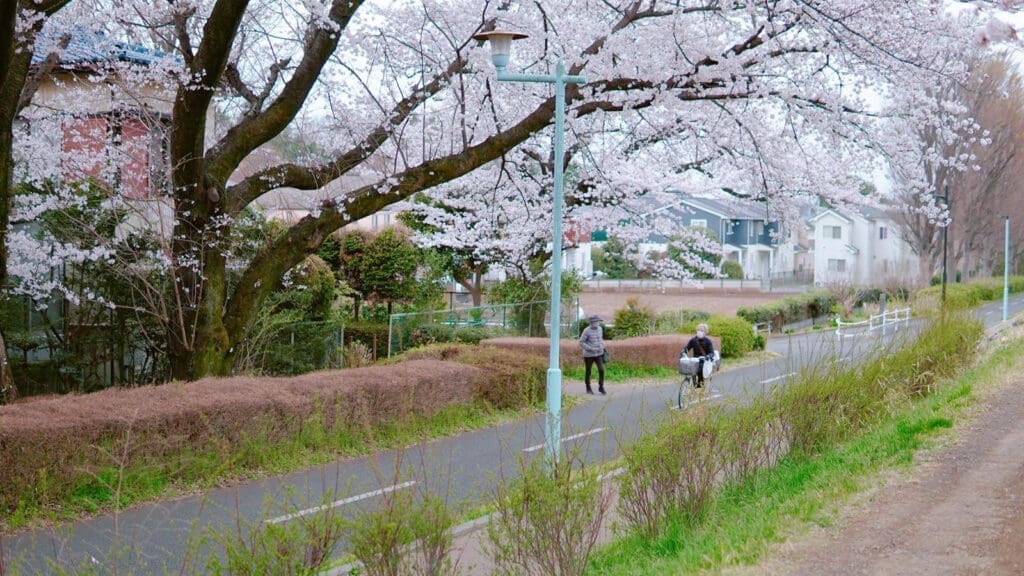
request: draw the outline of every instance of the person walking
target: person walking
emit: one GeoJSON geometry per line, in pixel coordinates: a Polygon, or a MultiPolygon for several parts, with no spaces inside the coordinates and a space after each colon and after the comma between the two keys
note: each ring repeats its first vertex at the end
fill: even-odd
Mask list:
{"type": "Polygon", "coordinates": [[[596,364],[598,371],[598,390],[602,395],[606,394],[604,387],[605,370],[604,363],[604,357],[605,347],[603,339],[603,331],[600,325],[602,319],[596,315],[591,315],[589,319],[589,326],[583,330],[579,340],[585,364],[585,377],[586,391],[589,395],[594,393],[591,384],[592,365],[596,364]]]}
{"type": "Polygon", "coordinates": [[[696,335],[690,339],[680,353],[680,357],[687,356],[692,350],[693,356],[700,359],[695,379],[695,388],[703,388],[704,384],[704,375],[703,370],[705,361],[710,361],[714,353],[714,346],[712,341],[707,337],[708,327],[705,323],[697,324],[696,331],[696,335]]]}

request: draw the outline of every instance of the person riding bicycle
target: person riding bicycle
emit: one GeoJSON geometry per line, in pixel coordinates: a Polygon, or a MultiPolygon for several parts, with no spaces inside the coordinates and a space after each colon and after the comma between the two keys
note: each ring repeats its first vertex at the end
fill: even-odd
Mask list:
{"type": "Polygon", "coordinates": [[[708,327],[705,323],[697,324],[696,331],[696,335],[690,339],[680,353],[680,357],[687,356],[689,352],[693,351],[693,356],[699,359],[699,362],[695,377],[695,387],[700,388],[704,386],[704,361],[710,361],[714,353],[714,345],[710,338],[707,337],[708,327]]]}

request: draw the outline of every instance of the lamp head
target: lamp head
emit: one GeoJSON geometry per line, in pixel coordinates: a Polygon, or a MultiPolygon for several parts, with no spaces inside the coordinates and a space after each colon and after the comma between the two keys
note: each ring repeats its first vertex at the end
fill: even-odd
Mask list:
{"type": "Polygon", "coordinates": [[[490,41],[492,54],[492,61],[495,67],[499,71],[504,71],[510,61],[511,41],[526,38],[526,34],[505,30],[492,30],[494,31],[485,32],[474,35],[473,38],[480,41],[490,41]]]}

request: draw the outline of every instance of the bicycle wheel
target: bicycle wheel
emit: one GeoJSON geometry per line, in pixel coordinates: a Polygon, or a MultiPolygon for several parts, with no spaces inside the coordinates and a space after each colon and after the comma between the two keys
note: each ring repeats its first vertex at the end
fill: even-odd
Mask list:
{"type": "Polygon", "coordinates": [[[677,408],[682,410],[683,404],[683,398],[687,395],[689,390],[693,386],[692,377],[693,376],[685,375],[682,379],[679,386],[677,397],[677,408]]]}

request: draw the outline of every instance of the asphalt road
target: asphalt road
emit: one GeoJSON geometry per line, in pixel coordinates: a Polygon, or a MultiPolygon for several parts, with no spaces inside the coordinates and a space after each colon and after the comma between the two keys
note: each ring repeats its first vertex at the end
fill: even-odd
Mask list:
{"type": "MultiPolygon", "coordinates": [[[[63,569],[75,573],[88,566],[98,574],[185,574],[202,573],[206,554],[218,553],[210,534],[244,532],[262,523],[291,524],[327,505],[349,518],[379,501],[383,493],[396,490],[424,490],[461,502],[485,497],[500,480],[516,476],[521,463],[544,455],[544,415],[525,420],[429,442],[402,450],[393,450],[187,497],[140,506],[112,515],[99,516],[54,529],[39,529],[6,536],[0,541],[0,551],[13,574],[51,574],[63,569]]],[[[739,402],[784,382],[802,368],[837,358],[853,361],[871,354],[880,346],[894,346],[914,332],[915,321],[908,326],[837,338],[834,330],[822,330],[795,336],[770,338],[767,348],[781,356],[775,360],[717,374],[707,395],[714,402],[739,402]]],[[[619,389],[610,384],[610,395],[579,404],[563,417],[563,447],[591,463],[612,459],[646,427],[675,406],[678,384],[668,384],[619,389]]],[[[1002,302],[980,307],[975,313],[989,327],[1001,321],[1002,302]]],[[[1010,315],[1024,311],[1024,295],[1011,298],[1010,315]]]]}

